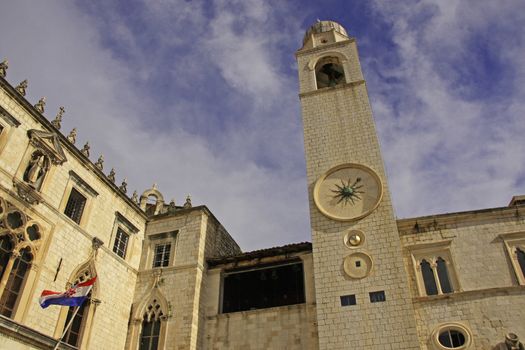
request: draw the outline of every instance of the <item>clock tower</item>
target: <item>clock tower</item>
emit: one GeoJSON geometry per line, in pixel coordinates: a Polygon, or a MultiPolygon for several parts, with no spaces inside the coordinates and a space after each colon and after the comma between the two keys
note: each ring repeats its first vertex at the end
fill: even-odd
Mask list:
{"type": "Polygon", "coordinates": [[[400,242],[366,86],[361,69],[355,39],[348,36],[344,28],[333,21],[319,21],[306,32],[302,47],[297,53],[303,123],[313,249],[318,328],[320,349],[419,349],[414,311],[408,288],[408,281],[402,258],[400,242]]]}

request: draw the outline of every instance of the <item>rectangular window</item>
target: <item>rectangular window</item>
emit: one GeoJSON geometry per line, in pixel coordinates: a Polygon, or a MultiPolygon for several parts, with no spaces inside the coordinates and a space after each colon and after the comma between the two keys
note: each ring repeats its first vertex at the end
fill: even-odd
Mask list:
{"type": "Polygon", "coordinates": [[[170,256],[171,244],[172,243],[168,243],[166,244],[157,244],[155,247],[153,265],[154,269],[156,267],[165,267],[169,265],[170,256]]]}
{"type": "Polygon", "coordinates": [[[304,280],[303,267],[302,262],[284,265],[262,268],[246,271],[233,272],[226,275],[223,281],[223,293],[222,312],[224,313],[267,308],[280,306],[297,304],[305,302],[304,280]]]}
{"type": "Polygon", "coordinates": [[[117,230],[114,243],[113,250],[116,254],[122,258],[125,258],[129,239],[129,235],[125,232],[119,227],[117,230]]]}
{"type": "Polygon", "coordinates": [[[72,188],[69,198],[64,211],[64,214],[70,218],[78,224],[80,224],[81,219],[82,215],[87,199],[74,188],[72,188]]]}
{"type": "Polygon", "coordinates": [[[385,302],[386,300],[385,292],[383,291],[378,291],[376,292],[370,292],[369,294],[371,303],[380,302],[385,302]]]}
{"type": "Polygon", "coordinates": [[[354,295],[343,295],[345,296],[340,296],[341,304],[341,306],[347,306],[356,305],[356,296],[354,295]]]}

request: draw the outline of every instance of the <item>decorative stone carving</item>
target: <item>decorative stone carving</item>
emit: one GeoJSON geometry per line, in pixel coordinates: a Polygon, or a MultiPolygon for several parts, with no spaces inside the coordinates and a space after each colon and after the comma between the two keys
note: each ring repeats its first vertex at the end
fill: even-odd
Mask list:
{"type": "Polygon", "coordinates": [[[134,203],[138,204],[139,202],[138,198],[138,194],[136,190],[135,190],[132,195],[131,199],[134,203]]]}
{"type": "Polygon", "coordinates": [[[169,202],[169,207],[174,209],[176,207],[175,200],[176,199],[171,199],[170,204],[169,202]]]}
{"type": "Polygon", "coordinates": [[[5,78],[7,73],[8,65],[8,61],[7,59],[3,59],[5,60],[0,63],[0,77],[5,78]]]}
{"type": "Polygon", "coordinates": [[[46,173],[49,169],[49,159],[44,155],[42,151],[38,150],[33,153],[24,173],[23,179],[32,187],[37,190],[39,190],[46,173]]]}
{"type": "Polygon", "coordinates": [[[127,179],[125,178],[122,182],[120,188],[119,186],[119,190],[123,192],[124,193],[128,192],[127,191],[127,179]]]}
{"type": "Polygon", "coordinates": [[[93,237],[92,242],[92,247],[93,251],[97,251],[104,243],[103,241],[96,237],[93,237]]]}
{"type": "Polygon", "coordinates": [[[46,101],[45,97],[42,97],[34,106],[39,112],[43,114],[45,110],[45,107],[46,101]]]}
{"type": "Polygon", "coordinates": [[[55,118],[51,123],[56,129],[60,130],[61,126],[61,123],[64,112],[65,114],[65,109],[62,105],[60,108],[59,106],[59,110],[55,118]]]}
{"type": "Polygon", "coordinates": [[[68,141],[72,143],[73,144],[75,144],[76,140],[77,132],[76,128],[73,128],[67,137],[68,141]]]}
{"type": "Polygon", "coordinates": [[[114,183],[115,181],[115,176],[116,174],[114,169],[113,167],[110,171],[109,176],[108,174],[108,179],[114,183]]]}
{"type": "Polygon", "coordinates": [[[95,162],[95,166],[101,170],[103,170],[103,167],[104,159],[103,155],[100,155],[96,163],[95,162]]]}
{"type": "Polygon", "coordinates": [[[186,198],[186,200],[183,206],[186,210],[187,209],[192,207],[191,199],[191,196],[188,194],[186,198]]]}
{"type": "Polygon", "coordinates": [[[81,153],[87,157],[91,156],[90,155],[90,147],[89,142],[86,142],[82,149],[81,148],[81,153]]]}
{"type": "Polygon", "coordinates": [[[509,333],[505,335],[505,341],[498,344],[494,347],[493,346],[493,350],[525,350],[525,349],[524,345],[520,342],[518,336],[513,333],[509,333]]]}
{"type": "Polygon", "coordinates": [[[46,131],[32,129],[28,131],[28,135],[30,140],[31,145],[38,149],[48,156],[53,164],[58,165],[64,163],[67,159],[61,145],[57,135],[54,133],[46,131]]]}
{"type": "Polygon", "coordinates": [[[29,80],[25,79],[16,86],[15,89],[20,95],[25,96],[26,94],[26,90],[28,86],[28,81],[29,80]]]}
{"type": "Polygon", "coordinates": [[[38,204],[43,202],[43,197],[33,188],[25,182],[14,179],[13,181],[13,185],[16,190],[18,197],[20,198],[29,204],[33,205],[38,204]]]}

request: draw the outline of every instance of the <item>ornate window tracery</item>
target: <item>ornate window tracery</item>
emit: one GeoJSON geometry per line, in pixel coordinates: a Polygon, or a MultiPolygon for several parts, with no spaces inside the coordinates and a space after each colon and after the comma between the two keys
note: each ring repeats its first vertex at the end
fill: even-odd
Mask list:
{"type": "Polygon", "coordinates": [[[415,270],[416,280],[420,295],[424,296],[448,294],[460,290],[458,278],[457,279],[450,250],[450,240],[443,242],[439,242],[412,246],[407,248],[411,251],[415,270]]]}
{"type": "Polygon", "coordinates": [[[34,258],[41,244],[42,233],[39,224],[34,221],[20,210],[0,197],[0,314],[10,318],[14,318],[22,295],[28,280],[28,276],[34,263],[34,258]]]}
{"type": "Polygon", "coordinates": [[[149,304],[143,316],[142,327],[140,338],[139,350],[157,350],[159,342],[160,333],[161,327],[161,320],[164,315],[161,306],[156,299],[153,299],[152,303],[149,304]]]}

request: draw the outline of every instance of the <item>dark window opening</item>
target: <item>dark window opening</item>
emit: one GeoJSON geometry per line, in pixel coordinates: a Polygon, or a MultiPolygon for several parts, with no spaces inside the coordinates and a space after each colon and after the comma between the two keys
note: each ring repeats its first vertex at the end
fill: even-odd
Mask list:
{"type": "Polygon", "coordinates": [[[456,330],[447,330],[441,333],[440,332],[438,339],[440,344],[445,347],[450,348],[456,348],[460,347],[465,344],[465,335],[460,332],[456,330]]]}
{"type": "MultiPolygon", "coordinates": [[[[31,262],[33,258],[29,248],[26,248],[19,252],[21,253],[15,260],[8,278],[2,295],[0,299],[0,314],[1,314],[7,317],[12,317],[20,295],[23,289],[26,277],[27,274],[31,266],[31,262]]],[[[5,262],[5,248],[9,247],[10,243],[8,243],[4,248],[4,240],[2,240],[2,244],[0,262],[5,262]]],[[[5,267],[4,265],[1,270],[4,271],[5,267]]],[[[13,253],[9,251],[9,256],[13,253]]]]}
{"type": "Polygon", "coordinates": [[[520,266],[523,276],[525,276],[525,253],[522,249],[518,248],[517,247],[516,251],[518,262],[520,266]]]}
{"type": "Polygon", "coordinates": [[[142,324],[142,330],[140,338],[140,343],[139,350],[156,350],[158,347],[159,339],[161,324],[160,320],[152,320],[154,319],[148,321],[148,316],[149,315],[145,314],[142,324]]]}
{"type": "Polygon", "coordinates": [[[166,244],[159,244],[155,246],[154,258],[153,263],[153,267],[165,267],[169,265],[170,256],[171,244],[172,243],[168,243],[166,244]]]}
{"type": "Polygon", "coordinates": [[[129,235],[120,228],[118,228],[116,234],[113,250],[116,254],[122,258],[125,258],[126,254],[127,247],[129,239],[129,235]]]}
{"type": "Polygon", "coordinates": [[[370,300],[371,303],[380,302],[385,302],[386,300],[385,292],[383,291],[378,291],[374,292],[370,292],[369,294],[370,300]]]}
{"type": "Polygon", "coordinates": [[[344,69],[338,57],[325,57],[318,62],[315,69],[317,85],[318,89],[335,86],[344,83],[345,81],[344,69]]]}
{"type": "Polygon", "coordinates": [[[66,207],[63,213],[70,218],[78,224],[79,224],[81,219],[82,215],[87,199],[74,188],[72,188],[66,207]]]}
{"type": "Polygon", "coordinates": [[[225,276],[223,282],[223,299],[222,312],[224,313],[267,308],[280,306],[297,304],[305,302],[304,283],[303,267],[302,263],[296,263],[292,264],[263,268],[249,271],[232,273],[225,276]]]}
{"type": "Polygon", "coordinates": [[[425,260],[422,260],[420,265],[421,267],[421,271],[425,287],[426,293],[428,295],[436,295],[438,294],[436,282],[434,276],[434,274],[429,262],[425,260]]]}
{"type": "MultiPolygon", "coordinates": [[[[81,305],[63,339],[64,342],[73,346],[78,347],[81,342],[82,333],[85,326],[85,321],[87,317],[91,294],[90,293],[88,299],[81,305]]],[[[64,326],[65,327],[68,325],[75,311],[76,307],[69,307],[68,312],[64,326]]]]}
{"type": "Polygon", "coordinates": [[[447,266],[446,261],[440,257],[437,260],[437,272],[442,292],[443,293],[452,293],[453,291],[450,281],[447,266]]]}
{"type": "Polygon", "coordinates": [[[354,295],[343,295],[345,296],[340,296],[341,304],[341,306],[347,306],[356,305],[356,296],[354,295]]]}

